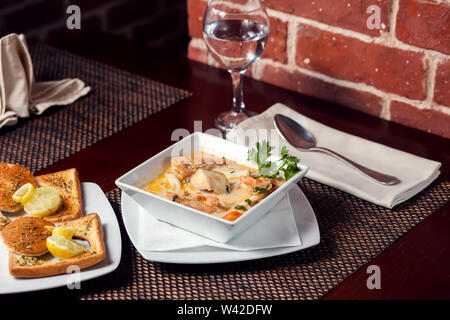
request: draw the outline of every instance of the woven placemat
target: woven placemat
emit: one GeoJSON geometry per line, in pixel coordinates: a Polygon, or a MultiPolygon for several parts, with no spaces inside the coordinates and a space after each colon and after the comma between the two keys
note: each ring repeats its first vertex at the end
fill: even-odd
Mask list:
{"type": "Polygon", "coordinates": [[[0,161],[18,163],[29,168],[33,172],[46,167],[154,114],[189,96],[189,92],[179,89],[120,70],[49,46],[41,45],[30,46],[30,49],[37,81],[46,81],[67,78],[79,78],[92,88],[91,92],[70,105],[63,107],[55,107],[42,115],[21,120],[15,128],[5,128],[0,131],[0,161]]]}
{"type": "Polygon", "coordinates": [[[321,232],[321,241],[319,245],[302,251],[281,256],[245,262],[209,265],[180,265],[157,263],[145,260],[132,245],[126,234],[120,212],[120,192],[117,188],[107,194],[117,214],[121,227],[123,246],[121,263],[116,271],[103,277],[82,283],[82,291],[69,293],[82,300],[146,299],[318,299],[382,251],[450,199],[450,182],[439,179],[417,196],[391,210],[373,204],[333,188],[305,178],[300,182],[300,186],[309,200],[315,212],[321,232]]]}

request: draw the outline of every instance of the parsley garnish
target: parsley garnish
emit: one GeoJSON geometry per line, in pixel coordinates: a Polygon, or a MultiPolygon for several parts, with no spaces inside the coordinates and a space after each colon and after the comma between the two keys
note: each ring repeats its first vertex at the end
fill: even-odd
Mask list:
{"type": "Polygon", "coordinates": [[[300,160],[294,156],[290,156],[287,148],[283,146],[281,153],[281,158],[276,161],[268,161],[268,159],[271,155],[272,148],[267,141],[262,141],[261,143],[257,142],[256,144],[256,148],[257,149],[253,148],[248,151],[248,160],[258,165],[258,170],[261,176],[268,178],[274,178],[278,176],[282,173],[285,179],[288,180],[300,171],[297,165],[300,160]]]}
{"type": "Polygon", "coordinates": [[[234,209],[243,211],[247,211],[247,208],[245,206],[241,205],[236,205],[234,208],[234,209]]]}
{"type": "Polygon", "coordinates": [[[268,189],[261,188],[257,187],[255,187],[253,191],[254,192],[261,194],[267,193],[268,191],[268,189]]]}
{"type": "Polygon", "coordinates": [[[252,201],[250,199],[246,199],[245,202],[250,206],[252,206],[252,201]]]}

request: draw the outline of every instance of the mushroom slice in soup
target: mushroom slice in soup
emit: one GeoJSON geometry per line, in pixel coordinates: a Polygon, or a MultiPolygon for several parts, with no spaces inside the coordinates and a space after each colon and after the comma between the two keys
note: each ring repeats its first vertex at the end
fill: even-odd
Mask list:
{"type": "Polygon", "coordinates": [[[203,169],[199,169],[191,176],[190,181],[191,186],[198,190],[207,191],[212,192],[216,194],[223,194],[230,191],[229,186],[228,180],[223,173],[211,170],[203,169]]]}
{"type": "Polygon", "coordinates": [[[214,171],[220,172],[224,174],[227,178],[228,179],[236,179],[241,177],[242,176],[249,176],[250,174],[250,169],[242,165],[238,164],[227,164],[223,165],[214,167],[214,171]]]}

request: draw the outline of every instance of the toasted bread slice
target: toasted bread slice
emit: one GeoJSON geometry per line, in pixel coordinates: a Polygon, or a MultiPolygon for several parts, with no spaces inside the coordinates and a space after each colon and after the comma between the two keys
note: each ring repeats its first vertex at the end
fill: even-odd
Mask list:
{"type": "Polygon", "coordinates": [[[6,217],[0,212],[0,233],[4,228],[10,221],[11,220],[6,217]]]}
{"type": "Polygon", "coordinates": [[[0,162],[0,210],[7,212],[17,212],[23,209],[23,206],[12,199],[13,194],[23,185],[27,183],[31,183],[37,187],[37,183],[33,177],[29,169],[23,167],[17,164],[13,164],[2,162],[0,162]]]}
{"type": "Polygon", "coordinates": [[[37,217],[30,217],[26,216],[15,219],[6,226],[4,228],[0,234],[0,237],[9,251],[18,254],[22,254],[28,256],[39,256],[48,252],[46,241],[47,237],[51,236],[51,232],[46,229],[46,226],[54,226],[53,222],[37,217]]]}
{"type": "Polygon", "coordinates": [[[59,274],[64,274],[68,272],[68,267],[75,265],[82,269],[92,266],[102,261],[106,258],[106,254],[103,236],[103,228],[99,216],[94,212],[83,217],[73,220],[55,223],[56,226],[69,227],[76,229],[74,237],[85,240],[89,242],[90,248],[80,255],[72,258],[57,261],[45,259],[44,257],[33,257],[21,255],[9,252],[9,269],[12,276],[23,278],[34,278],[51,276],[59,274]]]}
{"type": "Polygon", "coordinates": [[[44,218],[55,223],[78,218],[83,215],[83,207],[81,189],[81,185],[79,181],[77,169],[73,168],[66,170],[57,172],[38,176],[34,178],[41,187],[52,187],[58,189],[62,199],[61,208],[55,213],[44,218]]]}

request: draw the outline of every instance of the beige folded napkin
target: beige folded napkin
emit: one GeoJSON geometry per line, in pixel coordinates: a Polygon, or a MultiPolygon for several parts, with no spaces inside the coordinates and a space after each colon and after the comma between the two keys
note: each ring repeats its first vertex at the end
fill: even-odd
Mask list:
{"type": "MultiPolygon", "coordinates": [[[[138,242],[139,251],[169,251],[191,249],[206,246],[238,251],[250,251],[264,249],[294,246],[300,246],[301,242],[289,198],[289,194],[283,197],[272,211],[262,217],[258,222],[245,231],[238,235],[227,243],[220,243],[182,229],[156,219],[146,212],[140,215],[138,242]]],[[[152,207],[152,210],[160,210],[156,201],[152,207]]]]}
{"type": "Polygon", "coordinates": [[[248,135],[257,137],[252,140],[265,140],[269,138],[271,144],[277,146],[271,154],[277,154],[282,146],[287,146],[291,153],[301,159],[301,163],[310,167],[306,177],[344,191],[353,195],[384,207],[391,208],[415,195],[426,187],[439,176],[441,163],[423,158],[398,150],[331,128],[298,113],[282,104],[277,103],[264,112],[241,123],[228,133],[226,139],[253,146],[255,142],[243,141],[242,137],[248,135]],[[371,180],[344,163],[328,155],[317,152],[301,152],[290,145],[276,133],[272,118],[278,113],[291,117],[313,133],[317,141],[317,145],[329,148],[367,167],[399,178],[402,182],[393,186],[384,186],[371,180]]]}
{"type": "Polygon", "coordinates": [[[19,117],[28,117],[31,113],[40,114],[50,107],[57,105],[66,105],[71,103],[90,92],[90,87],[86,86],[80,79],[65,79],[56,81],[38,82],[34,82],[33,66],[25,39],[24,35],[10,34],[0,39],[0,127],[7,125],[12,125],[16,124],[19,117]]]}

